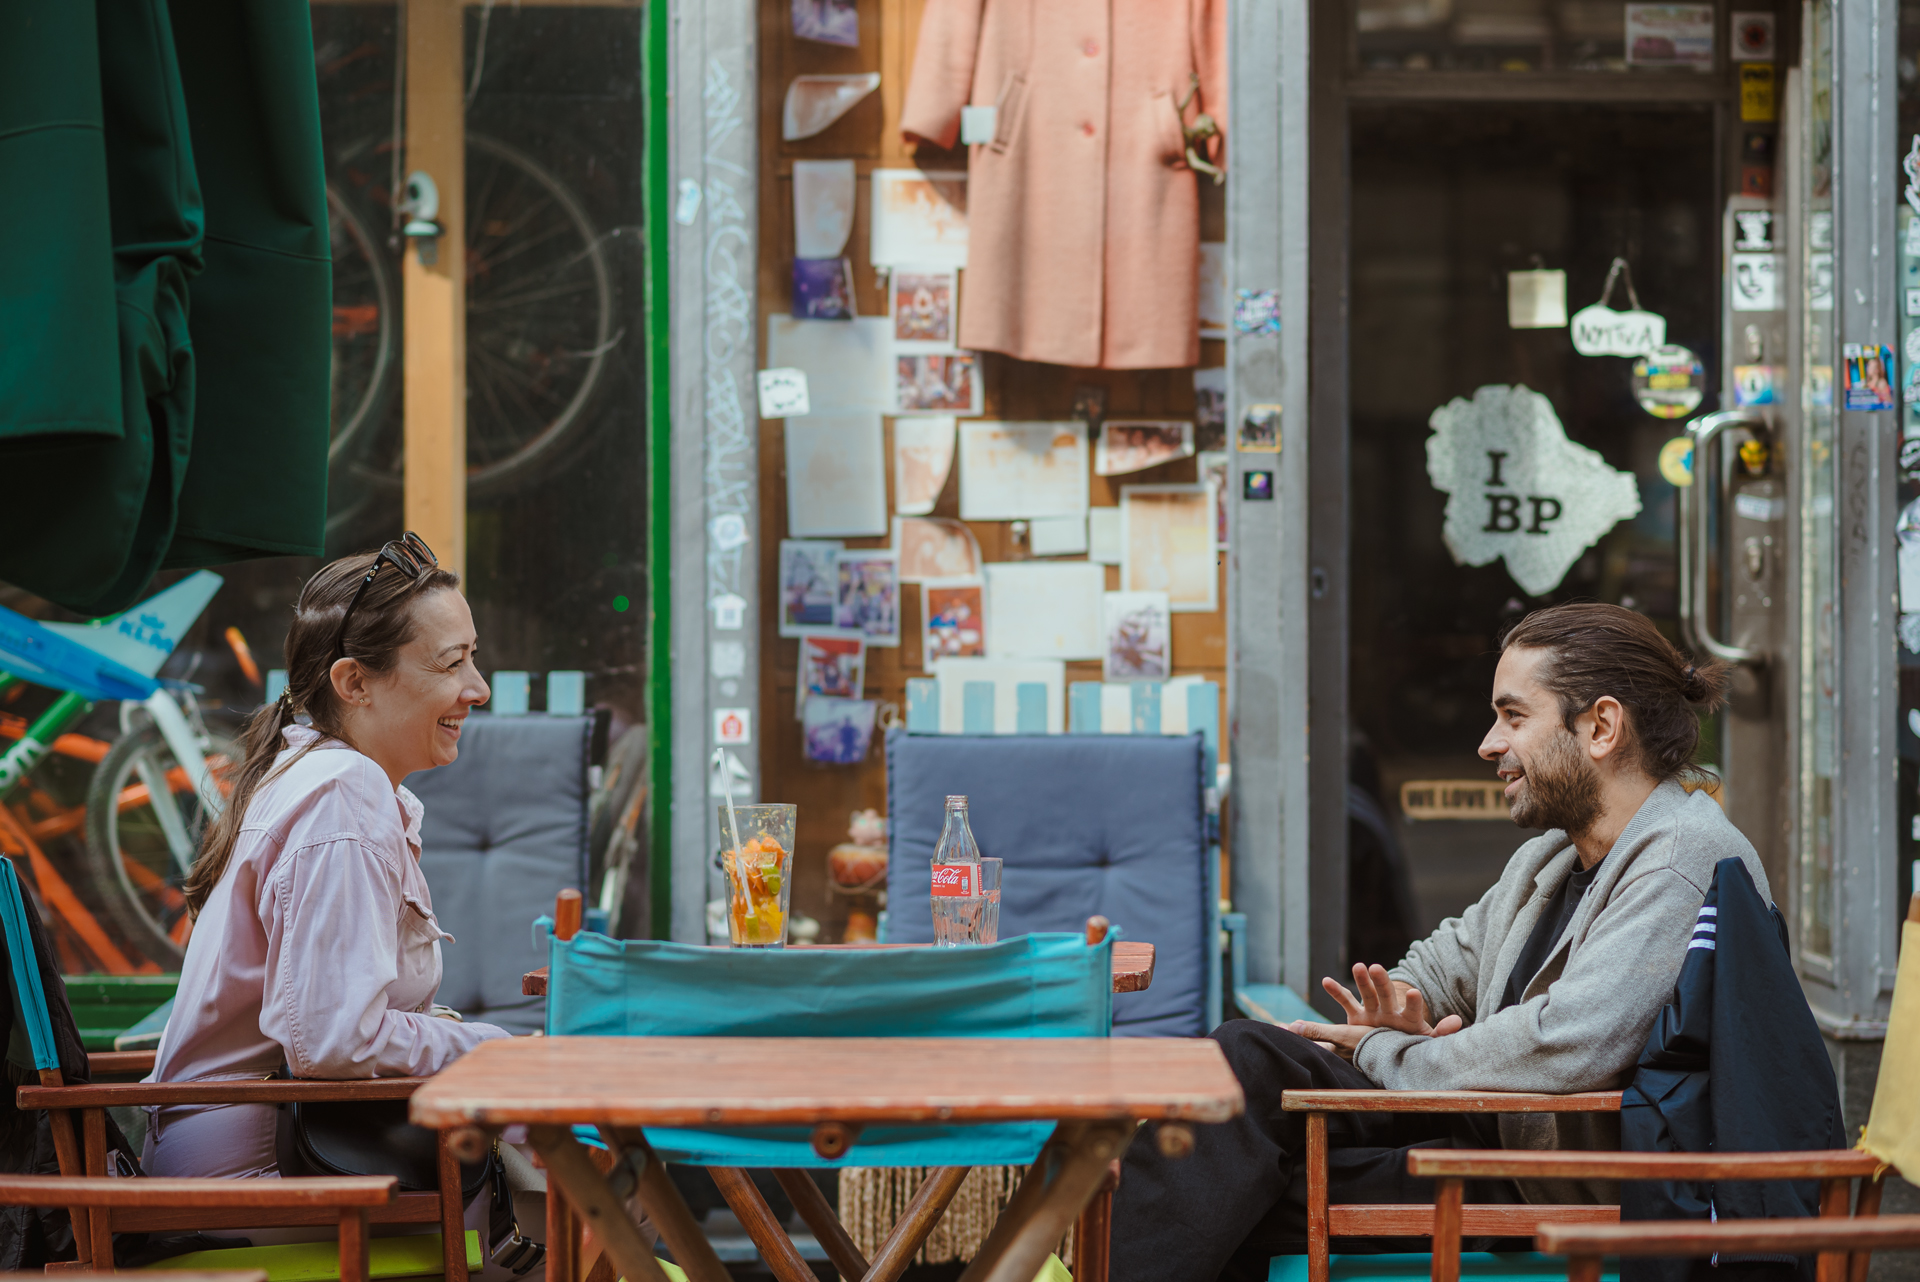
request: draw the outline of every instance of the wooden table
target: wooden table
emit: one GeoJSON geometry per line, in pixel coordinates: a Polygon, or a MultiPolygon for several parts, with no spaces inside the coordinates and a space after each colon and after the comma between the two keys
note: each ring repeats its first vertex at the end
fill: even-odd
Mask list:
{"type": "MultiPolygon", "coordinates": [[[[1153,943],[1137,941],[1115,940],[1112,947],[1113,992],[1118,993],[1144,991],[1150,987],[1153,978],[1156,954],[1153,943]]],[[[522,991],[525,996],[545,996],[547,989],[548,969],[544,967],[523,974],[522,991]]],[[[807,946],[811,948],[850,949],[929,947],[921,944],[838,944],[807,946]]]]}
{"type": "MultiPolygon", "coordinates": [[[[1128,1146],[1140,1121],[1158,1120],[1176,1149],[1192,1141],[1186,1123],[1224,1121],[1244,1110],[1242,1091],[1215,1042],[1203,1039],[902,1039],[553,1037],[488,1041],[433,1078],[412,1096],[411,1120],[432,1128],[497,1130],[521,1123],[568,1200],[583,1214],[628,1282],[665,1282],[653,1253],[622,1207],[634,1193],[693,1282],[726,1282],[729,1277],[644,1137],[645,1126],[808,1126],[855,1144],[860,1126],[938,1122],[1053,1121],[1057,1128],[964,1276],[962,1282],[1029,1282],[1128,1146]],[[602,1174],[569,1129],[576,1124],[597,1125],[618,1156],[610,1176],[602,1174]]],[[[967,1175],[964,1167],[936,1169],[869,1265],[803,1172],[782,1172],[781,1182],[843,1276],[868,1282],[892,1282],[904,1269],[967,1175]]],[[[713,1173],[779,1279],[797,1282],[813,1277],[745,1175],[720,1168],[713,1173]]]]}

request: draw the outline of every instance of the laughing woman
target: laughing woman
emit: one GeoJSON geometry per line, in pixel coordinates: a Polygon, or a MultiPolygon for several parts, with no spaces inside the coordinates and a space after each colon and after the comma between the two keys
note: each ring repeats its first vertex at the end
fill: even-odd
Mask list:
{"type": "MultiPolygon", "coordinates": [[[[294,1077],[343,1079],[430,1075],[503,1028],[462,1022],[432,1002],[441,978],[441,939],[418,858],[422,806],[401,783],[410,774],[454,761],[465,717],[490,694],[475,665],[476,631],[455,575],[441,569],[424,543],[411,533],[374,554],[343,558],[321,569],[303,588],[285,644],[286,694],[254,715],[246,730],[246,754],[223,815],[210,829],[184,889],[195,920],[173,1011],[160,1045],[153,1082],[261,1079],[288,1065],[294,1077]]],[[[277,1176],[275,1108],[268,1104],[156,1109],[144,1159],[148,1173],[164,1176],[277,1176]]]]}

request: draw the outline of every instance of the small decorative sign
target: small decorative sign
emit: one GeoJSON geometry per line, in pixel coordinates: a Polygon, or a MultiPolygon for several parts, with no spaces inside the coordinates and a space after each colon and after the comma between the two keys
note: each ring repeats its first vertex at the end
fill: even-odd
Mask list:
{"type": "Polygon", "coordinates": [[[714,738],[717,743],[725,745],[744,745],[751,742],[751,708],[719,708],[714,710],[714,738]]]}
{"type": "Polygon", "coordinates": [[[1705,397],[1705,367],[1689,349],[1679,346],[1666,346],[1655,349],[1634,362],[1632,369],[1632,389],[1636,400],[1646,412],[1663,419],[1681,418],[1692,412],[1705,397]]]}
{"type": "Polygon", "coordinates": [[[931,896],[938,897],[977,898],[977,879],[979,865],[970,863],[932,864],[931,896]]]}
{"type": "Polygon", "coordinates": [[[1663,478],[1677,488],[1686,488],[1692,484],[1691,467],[1694,443],[1690,436],[1679,436],[1664,442],[1658,457],[1658,468],[1663,478]]]}
{"type": "Polygon", "coordinates": [[[798,368],[775,368],[757,371],[757,380],[760,417],[770,419],[805,416],[811,412],[806,371],[798,368]]]}
{"type": "Polygon", "coordinates": [[[1664,345],[1666,337],[1665,318],[1641,308],[1626,259],[1614,258],[1598,302],[1577,312],[1571,320],[1571,338],[1576,352],[1590,356],[1638,356],[1664,345]],[[1623,282],[1630,310],[1617,312],[1607,304],[1616,282],[1623,282]]]}

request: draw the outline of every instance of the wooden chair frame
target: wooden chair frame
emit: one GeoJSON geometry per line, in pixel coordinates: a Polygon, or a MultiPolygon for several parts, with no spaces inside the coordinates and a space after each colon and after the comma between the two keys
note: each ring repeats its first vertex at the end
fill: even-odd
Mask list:
{"type": "MultiPolygon", "coordinates": [[[[1329,1204],[1327,1115],[1338,1112],[1409,1113],[1618,1113],[1622,1092],[1601,1091],[1566,1094],[1466,1091],[1296,1090],[1283,1092],[1282,1111],[1306,1113],[1307,1210],[1309,1282],[1330,1282],[1331,1239],[1343,1236],[1421,1237],[1433,1234],[1439,1207],[1429,1204],[1329,1204]]],[[[1527,1236],[1543,1223],[1617,1223],[1618,1206],[1465,1205],[1457,1207],[1461,1232],[1478,1236],[1527,1236]]],[[[1458,1247],[1456,1238],[1453,1257],[1457,1275],[1458,1247]]]]}
{"type": "Polygon", "coordinates": [[[267,1180],[179,1179],[139,1179],[0,1175],[0,1205],[86,1208],[94,1235],[94,1268],[101,1273],[112,1271],[111,1232],[116,1228],[128,1230],[147,1225],[124,1222],[145,1213],[196,1216],[240,1210],[268,1215],[270,1224],[338,1222],[340,1282],[370,1282],[369,1221],[395,1201],[397,1181],[391,1176],[267,1180]]]}
{"type": "MultiPolygon", "coordinates": [[[[897,1282],[957,1194],[971,1167],[939,1167],[930,1172],[871,1262],[864,1257],[807,1171],[799,1168],[775,1170],[774,1176],[841,1276],[854,1282],[897,1282]]],[[[818,1282],[814,1274],[747,1173],[740,1168],[708,1167],[708,1172],[778,1282],[818,1282]]],[[[547,1202],[547,1277],[550,1282],[613,1282],[614,1269],[602,1243],[597,1243],[554,1179],[549,1180],[547,1202]]],[[[1113,1195],[1118,1186],[1118,1161],[1114,1161],[1076,1224],[1074,1274],[1076,1282],[1107,1282],[1113,1195]]],[[[556,899],[553,934],[564,941],[580,931],[584,908],[580,891],[563,889],[556,899]]],[[[826,1122],[813,1135],[814,1148],[825,1156],[839,1156],[857,1139],[857,1128],[826,1122]]],[[[1110,926],[1103,917],[1087,922],[1087,943],[1100,944],[1110,926]]],[[[613,1166],[613,1154],[595,1154],[595,1165],[613,1166]]],[[[1038,1171],[1049,1159],[1044,1151],[1033,1169],[1038,1171]]]]}
{"type": "MultiPolygon", "coordinates": [[[[19,1109],[48,1111],[61,1176],[55,1177],[82,1190],[86,1181],[107,1177],[106,1109],[117,1106],[205,1104],[359,1102],[408,1099],[427,1078],[384,1078],[336,1081],[280,1080],[154,1083],[126,1082],[66,1085],[58,1068],[39,1071],[40,1086],[19,1086],[15,1097],[19,1109]],[[73,1131],[76,1114],[80,1135],[73,1131]]],[[[125,1201],[116,1214],[93,1216],[88,1201],[67,1201],[79,1254],[78,1267],[111,1268],[112,1231],[180,1232],[207,1229],[314,1226],[334,1223],[333,1213],[326,1204],[235,1200],[185,1203],[125,1201]],[[210,1209],[220,1210],[217,1219],[206,1216],[210,1209]]],[[[375,1223],[434,1224],[440,1226],[446,1282],[468,1282],[460,1165],[443,1133],[439,1140],[439,1191],[402,1193],[368,1209],[368,1220],[375,1223]]],[[[96,1075],[142,1073],[152,1070],[154,1052],[100,1052],[89,1055],[89,1070],[96,1075]]]]}
{"type": "Polygon", "coordinates": [[[1700,1256],[1734,1251],[1818,1253],[1818,1276],[1822,1282],[1843,1277],[1864,1278],[1872,1251],[1879,1249],[1920,1248],[1920,1214],[1877,1217],[1826,1217],[1779,1220],[1681,1221],[1654,1221],[1602,1226],[1543,1225],[1536,1239],[1541,1252],[1568,1256],[1569,1282],[1599,1282],[1603,1256],[1700,1256]]]}
{"type": "MultiPolygon", "coordinates": [[[[1819,1180],[1819,1216],[1869,1218],[1877,1216],[1888,1167],[1870,1154],[1856,1150],[1723,1154],[1431,1149],[1413,1151],[1408,1157],[1408,1173],[1437,1181],[1433,1228],[1433,1282],[1458,1282],[1462,1225],[1462,1188],[1467,1178],[1564,1178],[1702,1180],[1819,1180]],[[1857,1197],[1851,1197],[1854,1179],[1861,1181],[1857,1197]]],[[[1850,1266],[1844,1254],[1822,1258],[1817,1282],[1864,1282],[1869,1256],[1856,1254],[1850,1266]]],[[[1574,1224],[1541,1222],[1537,1232],[1585,1231],[1595,1224],[1574,1224]]],[[[1655,1223],[1606,1225],[1606,1232],[1639,1229],[1655,1223]]],[[[1707,1227],[1699,1221],[1682,1221],[1692,1228],[1707,1227]]],[[[1726,1221],[1733,1228],[1755,1221],[1726,1221]]],[[[1805,1224],[1796,1220],[1769,1223],[1805,1224]]]]}

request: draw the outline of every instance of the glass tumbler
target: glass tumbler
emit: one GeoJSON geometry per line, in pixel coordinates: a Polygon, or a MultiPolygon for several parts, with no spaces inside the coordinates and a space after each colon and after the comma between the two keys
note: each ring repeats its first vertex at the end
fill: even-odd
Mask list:
{"type": "Polygon", "coordinates": [[[985,857],[977,863],[943,864],[931,861],[931,901],[935,947],[951,947],[997,943],[1000,909],[1002,859],[985,857]]]}
{"type": "Polygon", "coordinates": [[[722,846],[721,864],[726,887],[729,940],[732,947],[782,948],[786,939],[797,807],[791,804],[734,805],[718,807],[722,846]],[[737,841],[733,827],[738,822],[737,841]]]}

